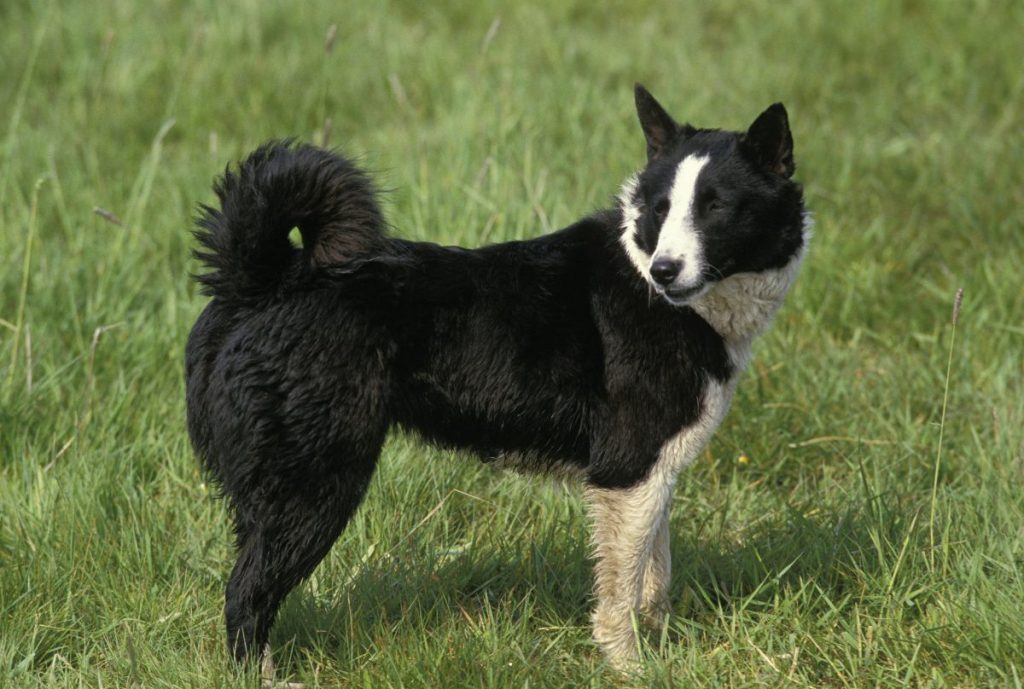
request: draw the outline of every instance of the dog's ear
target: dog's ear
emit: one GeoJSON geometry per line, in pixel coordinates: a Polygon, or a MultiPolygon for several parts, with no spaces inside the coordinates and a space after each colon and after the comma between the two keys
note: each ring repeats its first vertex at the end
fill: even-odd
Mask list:
{"type": "Polygon", "coordinates": [[[743,138],[743,146],[756,163],[769,170],[786,178],[792,177],[796,168],[793,156],[793,142],[786,110],[782,103],[775,103],[767,108],[752,124],[743,138]]]}
{"type": "Polygon", "coordinates": [[[647,156],[649,162],[660,156],[667,144],[682,131],[692,129],[688,125],[680,126],[641,84],[635,83],[635,101],[638,118],[647,142],[647,156]]]}

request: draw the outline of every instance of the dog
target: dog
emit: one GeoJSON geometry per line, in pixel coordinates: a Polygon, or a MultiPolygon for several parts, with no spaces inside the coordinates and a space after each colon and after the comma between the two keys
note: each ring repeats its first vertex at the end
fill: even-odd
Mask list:
{"type": "Polygon", "coordinates": [[[402,426],[441,446],[468,449],[483,459],[530,472],[570,472],[580,477],[593,524],[596,605],[592,615],[593,637],[614,667],[630,667],[639,659],[634,618],[660,623],[669,609],[669,513],[675,478],[705,447],[725,415],[755,338],[768,326],[797,275],[810,236],[802,189],[794,180],[793,141],[784,105],[770,105],[745,132],[698,128],[678,122],[638,83],[634,98],[648,157],[643,169],[624,183],[614,205],[546,236],[470,249],[390,238],[372,180],[343,155],[285,141],[264,144],[214,185],[220,207],[200,206],[195,254],[208,271],[196,277],[211,300],[192,329],[186,350],[187,426],[196,453],[231,505],[238,556],[226,585],[225,616],[229,652],[239,661],[265,651],[274,617],[284,597],[316,568],[353,516],[369,484],[389,429],[402,426]],[[288,239],[297,226],[302,246],[288,239]]]}

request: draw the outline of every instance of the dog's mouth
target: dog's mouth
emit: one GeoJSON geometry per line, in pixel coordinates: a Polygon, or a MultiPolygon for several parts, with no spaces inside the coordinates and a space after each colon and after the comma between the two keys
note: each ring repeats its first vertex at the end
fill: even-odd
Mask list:
{"type": "Polygon", "coordinates": [[[667,302],[675,306],[682,306],[687,304],[705,291],[708,283],[703,283],[690,287],[669,287],[658,290],[667,302]]]}

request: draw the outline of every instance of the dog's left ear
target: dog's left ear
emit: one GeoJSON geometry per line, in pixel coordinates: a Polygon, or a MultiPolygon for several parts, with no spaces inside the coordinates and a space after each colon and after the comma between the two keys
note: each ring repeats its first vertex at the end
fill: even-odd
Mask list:
{"type": "Polygon", "coordinates": [[[793,142],[786,110],[782,103],[775,103],[767,108],[752,124],[743,138],[743,146],[758,164],[786,178],[790,178],[794,173],[796,168],[793,156],[793,142]]]}

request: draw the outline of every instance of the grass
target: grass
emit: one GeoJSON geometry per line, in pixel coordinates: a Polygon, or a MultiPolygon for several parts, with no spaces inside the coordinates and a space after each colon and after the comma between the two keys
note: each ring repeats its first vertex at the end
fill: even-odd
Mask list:
{"type": "Polygon", "coordinates": [[[1024,670],[1024,496],[1024,318],[1020,273],[1024,250],[1023,5],[1008,3],[756,3],[552,2],[539,6],[459,0],[441,6],[398,0],[381,3],[47,2],[0,3],[0,404],[0,685],[16,687],[229,687],[256,683],[227,664],[221,618],[222,585],[230,565],[226,514],[197,469],[183,428],[183,340],[204,302],[191,281],[189,219],[222,166],[270,137],[324,138],[361,158],[384,181],[389,217],[402,236],[470,244],[538,235],[605,204],[644,154],[630,102],[632,81],[642,80],[677,114],[698,124],[743,128],[766,104],[783,99],[792,115],[799,171],[817,222],[811,256],[774,329],[761,341],[731,414],[704,457],[680,481],[673,512],[674,616],[666,633],[648,638],[646,675],[622,679],[607,669],[589,639],[590,576],[584,511],[574,488],[501,475],[403,436],[393,437],[363,510],[310,582],[288,600],[274,634],[282,671],[315,687],[537,687],[592,686],[1020,687],[1024,670]],[[960,286],[966,293],[953,347],[949,307],[960,286]],[[332,23],[338,34],[329,52],[323,42],[332,23]]]}

